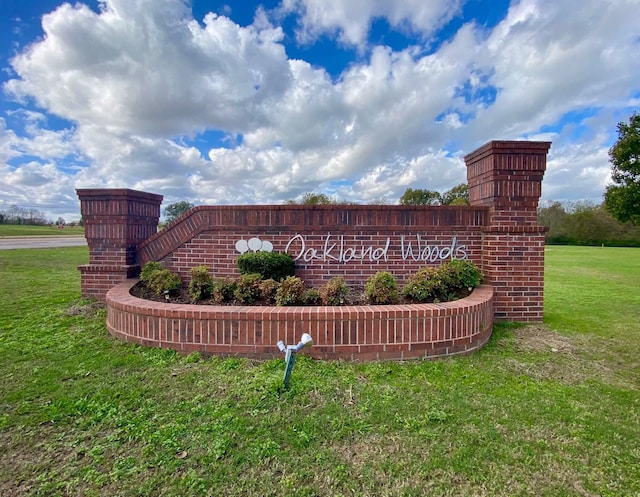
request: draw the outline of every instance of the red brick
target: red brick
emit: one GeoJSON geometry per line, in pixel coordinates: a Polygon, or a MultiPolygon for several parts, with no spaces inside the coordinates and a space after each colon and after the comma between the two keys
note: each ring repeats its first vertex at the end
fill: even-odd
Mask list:
{"type": "Polygon", "coordinates": [[[493,308],[474,303],[473,316],[452,304],[433,306],[427,318],[415,307],[387,307],[384,315],[368,308],[326,308],[321,311],[286,309],[254,310],[243,308],[202,311],[185,306],[168,310],[162,304],[152,305],[132,321],[133,300],[124,297],[113,304],[121,309],[120,314],[109,310],[108,327],[112,333],[147,344],[157,339],[171,347],[194,343],[205,348],[204,352],[258,356],[279,338],[293,343],[303,331],[311,331],[322,344],[317,352],[326,356],[352,358],[361,353],[380,358],[420,355],[425,343],[427,356],[462,352],[476,348],[487,338],[494,313],[497,320],[541,321],[544,285],[544,229],[536,226],[536,212],[549,143],[493,141],[465,157],[472,206],[453,207],[397,206],[204,206],[190,210],[162,232],[156,233],[161,196],[130,190],[78,190],[90,254],[88,265],[80,266],[82,295],[104,300],[109,288],[136,275],[140,265],[150,260],[160,260],[187,281],[193,265],[210,265],[215,276],[237,276],[235,242],[257,236],[270,242],[280,251],[296,233],[304,236],[308,247],[320,254],[327,236],[332,235],[328,246],[338,247],[327,260],[296,261],[296,272],[309,286],[318,287],[334,276],[343,276],[349,285],[363,285],[376,271],[390,270],[402,285],[413,271],[441,262],[431,255],[446,253],[454,237],[469,257],[481,266],[487,283],[494,288],[493,308]],[[369,257],[386,247],[386,256],[370,262],[352,259],[348,264],[331,259],[339,252],[341,235],[347,240],[345,255],[369,257]],[[368,349],[372,343],[379,351],[368,349]]]}

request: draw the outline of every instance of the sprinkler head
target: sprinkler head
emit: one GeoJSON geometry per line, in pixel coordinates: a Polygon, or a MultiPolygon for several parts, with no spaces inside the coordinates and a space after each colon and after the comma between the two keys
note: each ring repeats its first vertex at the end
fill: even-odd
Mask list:
{"type": "Polygon", "coordinates": [[[300,342],[296,345],[296,349],[297,351],[301,350],[305,347],[309,346],[309,347],[313,345],[313,340],[311,336],[307,333],[303,333],[300,342]]]}

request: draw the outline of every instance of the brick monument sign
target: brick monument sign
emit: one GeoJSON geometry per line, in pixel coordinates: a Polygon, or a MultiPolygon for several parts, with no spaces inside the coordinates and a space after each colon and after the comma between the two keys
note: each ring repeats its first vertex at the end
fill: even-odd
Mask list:
{"type": "Polygon", "coordinates": [[[239,276],[236,260],[241,253],[254,250],[270,250],[290,253],[295,259],[296,273],[309,287],[319,287],[335,276],[342,276],[348,285],[362,285],[378,271],[390,271],[402,285],[409,275],[426,266],[437,265],[450,258],[470,259],[480,267],[485,277],[484,283],[493,291],[491,321],[540,322],[543,316],[544,254],[544,228],[537,225],[537,210],[550,142],[491,141],[465,157],[470,200],[470,206],[302,205],[201,206],[190,210],[163,230],[157,233],[162,196],[126,189],[77,189],[90,253],[89,264],[80,266],[82,295],[105,301],[111,288],[135,276],[147,261],[160,261],[188,282],[188,272],[194,266],[205,265],[211,268],[214,278],[239,276]]]}

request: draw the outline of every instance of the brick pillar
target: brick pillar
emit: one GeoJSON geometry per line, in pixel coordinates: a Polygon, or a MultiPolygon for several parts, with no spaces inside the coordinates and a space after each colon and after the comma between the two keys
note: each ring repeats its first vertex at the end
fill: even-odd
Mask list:
{"type": "Polygon", "coordinates": [[[136,246],[157,232],[162,196],[128,189],[76,189],[81,205],[81,212],[90,253],[88,265],[78,266],[81,273],[81,290],[83,298],[93,298],[104,301],[107,291],[116,284],[130,277],[136,276],[141,268],[136,263],[136,246]]]}
{"type": "Polygon", "coordinates": [[[483,270],[487,280],[494,288],[494,316],[496,321],[540,322],[543,318],[544,278],[544,235],[546,228],[537,225],[537,210],[550,142],[504,141],[491,141],[465,157],[470,200],[471,205],[489,207],[489,223],[483,231],[483,270]]]}

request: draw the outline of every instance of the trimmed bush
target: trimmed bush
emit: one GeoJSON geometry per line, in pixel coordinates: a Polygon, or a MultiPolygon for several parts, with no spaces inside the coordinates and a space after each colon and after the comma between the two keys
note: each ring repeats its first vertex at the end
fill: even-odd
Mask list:
{"type": "Polygon", "coordinates": [[[300,304],[304,291],[304,283],[300,278],[293,276],[288,276],[281,281],[276,293],[276,305],[281,306],[288,306],[300,304]]]}
{"type": "Polygon", "coordinates": [[[260,287],[262,280],[261,275],[256,273],[252,274],[243,274],[238,281],[234,294],[235,298],[241,303],[247,304],[251,304],[261,299],[261,291],[260,287]]]}
{"type": "Polygon", "coordinates": [[[237,288],[237,284],[233,279],[229,278],[223,278],[225,279],[218,280],[214,282],[211,296],[214,303],[220,304],[230,302],[234,299],[235,292],[237,288]]]}
{"type": "Polygon", "coordinates": [[[417,303],[421,303],[439,301],[441,294],[442,296],[444,286],[435,267],[424,268],[411,275],[402,290],[402,295],[411,301],[417,303]]]}
{"type": "Polygon", "coordinates": [[[480,285],[482,278],[481,272],[473,262],[466,260],[457,260],[453,259],[437,267],[431,267],[422,269],[410,276],[402,291],[402,295],[409,300],[416,303],[439,302],[454,300],[466,295],[470,291],[480,285]]]}
{"type": "Polygon", "coordinates": [[[175,291],[181,288],[182,282],[178,274],[173,273],[167,269],[162,269],[151,272],[146,282],[145,282],[148,288],[158,295],[170,293],[175,291]]]}
{"type": "Polygon", "coordinates": [[[182,281],[178,275],[164,268],[160,262],[150,261],[143,266],[140,276],[141,281],[145,284],[145,286],[158,295],[166,294],[178,290],[182,285],[182,281]]]}
{"type": "Polygon", "coordinates": [[[316,306],[320,304],[321,300],[319,291],[315,289],[309,289],[304,291],[302,295],[301,300],[302,305],[311,306],[316,306]]]}
{"type": "Polygon", "coordinates": [[[189,293],[192,299],[196,301],[205,299],[210,297],[212,293],[214,284],[213,283],[213,279],[207,266],[196,266],[189,271],[191,279],[189,283],[189,293]]]}
{"type": "Polygon", "coordinates": [[[293,259],[288,253],[264,252],[248,252],[239,256],[237,260],[237,265],[241,274],[259,274],[262,279],[272,279],[276,281],[280,281],[288,276],[294,276],[295,272],[295,267],[293,259]]]}
{"type": "Polygon", "coordinates": [[[320,288],[319,292],[322,304],[328,306],[335,306],[342,305],[348,293],[348,289],[345,283],[344,277],[332,277],[324,286],[320,288]]]}
{"type": "Polygon", "coordinates": [[[368,301],[373,304],[377,304],[381,305],[397,303],[398,295],[398,289],[396,280],[392,274],[386,271],[382,271],[377,273],[368,280],[365,285],[365,295],[368,301]]]}
{"type": "Polygon", "coordinates": [[[164,269],[162,263],[154,261],[148,261],[144,266],[141,271],[140,276],[140,280],[146,283],[148,282],[152,274],[156,271],[164,269]]]}
{"type": "Polygon", "coordinates": [[[462,260],[452,259],[443,265],[450,274],[451,280],[451,284],[455,290],[460,291],[470,290],[479,286],[482,282],[483,276],[478,267],[471,260],[462,260]]]}
{"type": "Polygon", "coordinates": [[[280,284],[276,281],[272,279],[268,279],[261,281],[260,286],[261,295],[266,304],[274,304],[276,300],[276,295],[280,284]]]}

